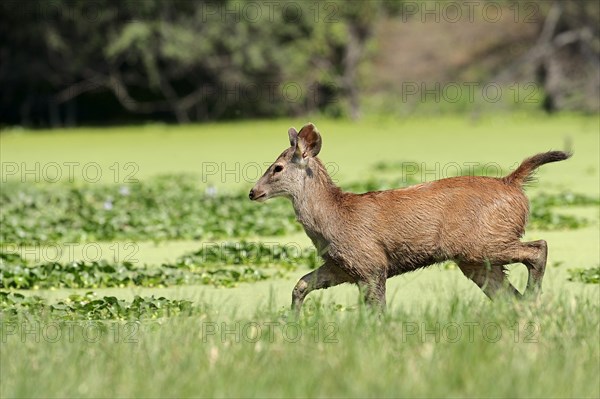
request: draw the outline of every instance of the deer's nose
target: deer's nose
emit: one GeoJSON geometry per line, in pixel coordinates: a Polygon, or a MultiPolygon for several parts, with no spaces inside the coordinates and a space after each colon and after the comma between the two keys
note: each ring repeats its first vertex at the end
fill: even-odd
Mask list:
{"type": "Polygon", "coordinates": [[[254,197],[254,189],[251,189],[249,193],[249,198],[251,201],[254,197]]]}

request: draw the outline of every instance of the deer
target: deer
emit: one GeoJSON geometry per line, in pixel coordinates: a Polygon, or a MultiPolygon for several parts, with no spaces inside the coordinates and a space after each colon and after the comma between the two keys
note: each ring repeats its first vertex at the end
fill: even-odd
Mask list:
{"type": "Polygon", "coordinates": [[[389,278],[445,261],[451,261],[492,300],[502,293],[519,298],[539,297],[546,265],[548,249],[546,240],[521,242],[529,214],[529,202],[524,192],[524,185],[532,181],[534,172],[540,165],[569,159],[571,152],[551,151],[528,157],[511,173],[505,177],[469,176],[451,177],[402,188],[358,194],[343,191],[335,185],[318,155],[322,146],[322,138],[315,125],[309,122],[298,131],[292,127],[288,132],[290,147],[284,150],[256,183],[249,193],[250,200],[261,202],[277,197],[284,197],[291,200],[297,218],[324,261],[321,266],[300,278],[292,291],[292,310],[299,312],[307,295],[313,291],[348,283],[358,285],[363,304],[383,312],[386,307],[386,282],[389,278]],[[524,295],[508,281],[506,264],[523,263],[529,271],[524,295]]]}

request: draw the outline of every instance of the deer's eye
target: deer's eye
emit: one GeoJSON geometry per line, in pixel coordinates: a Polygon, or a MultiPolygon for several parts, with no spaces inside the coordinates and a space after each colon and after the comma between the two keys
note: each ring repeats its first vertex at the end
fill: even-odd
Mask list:
{"type": "Polygon", "coordinates": [[[274,168],[273,173],[277,173],[282,171],[283,170],[283,166],[281,165],[276,165],[274,168]]]}

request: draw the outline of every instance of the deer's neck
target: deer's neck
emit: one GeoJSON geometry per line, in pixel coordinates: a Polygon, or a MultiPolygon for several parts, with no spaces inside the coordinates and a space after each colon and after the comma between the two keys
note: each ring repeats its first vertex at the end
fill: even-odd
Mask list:
{"type": "Polygon", "coordinates": [[[307,234],[311,239],[319,251],[324,250],[336,234],[336,228],[340,225],[341,215],[341,203],[343,194],[340,188],[336,186],[328,175],[323,165],[316,159],[312,159],[307,166],[307,173],[304,179],[302,188],[296,195],[292,196],[292,200],[297,219],[303,226],[307,234]]]}

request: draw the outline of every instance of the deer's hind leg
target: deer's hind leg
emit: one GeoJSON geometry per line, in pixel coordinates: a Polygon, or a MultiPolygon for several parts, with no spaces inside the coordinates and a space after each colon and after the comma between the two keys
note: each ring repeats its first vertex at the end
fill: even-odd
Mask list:
{"type": "Polygon", "coordinates": [[[503,265],[492,265],[488,263],[477,263],[459,262],[458,265],[462,272],[478,286],[490,299],[494,299],[500,293],[508,293],[516,297],[521,297],[521,295],[517,289],[508,281],[503,265]]]}
{"type": "Polygon", "coordinates": [[[520,262],[524,264],[528,270],[528,278],[526,290],[524,294],[530,297],[537,297],[541,292],[543,276],[544,276],[547,259],[547,244],[545,240],[538,240],[530,242],[517,242],[513,245],[505,249],[502,253],[497,255],[496,259],[500,260],[504,264],[520,262]]]}
{"type": "Polygon", "coordinates": [[[519,252],[519,261],[527,266],[529,275],[527,285],[527,294],[535,297],[541,293],[542,283],[543,278],[547,261],[547,244],[545,240],[539,240],[530,242],[522,243],[519,252]]]}
{"type": "Polygon", "coordinates": [[[479,286],[490,297],[497,293],[502,287],[506,287],[519,297],[518,291],[508,282],[502,265],[519,262],[524,264],[528,269],[528,280],[525,295],[536,297],[540,294],[547,258],[547,242],[542,240],[523,243],[518,242],[494,254],[490,257],[489,266],[472,263],[458,263],[461,270],[479,286]]]}

